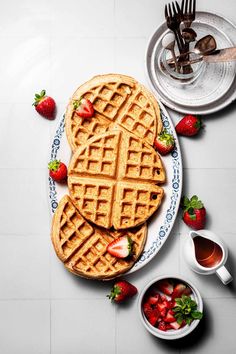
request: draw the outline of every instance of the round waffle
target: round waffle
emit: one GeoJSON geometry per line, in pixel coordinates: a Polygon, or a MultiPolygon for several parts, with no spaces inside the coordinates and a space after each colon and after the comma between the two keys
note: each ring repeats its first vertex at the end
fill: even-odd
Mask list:
{"type": "Polygon", "coordinates": [[[145,222],[157,209],[161,203],[164,192],[162,188],[155,184],[165,182],[165,173],[161,159],[154,149],[142,140],[122,129],[117,129],[101,134],[90,139],[73,154],[68,171],[68,187],[71,198],[81,214],[88,220],[99,226],[106,228],[124,229],[137,226],[145,222]]]}
{"type": "Polygon", "coordinates": [[[107,130],[111,123],[115,123],[121,126],[138,137],[142,138],[148,144],[153,145],[156,136],[162,129],[162,124],[159,107],[154,97],[145,87],[129,76],[114,74],[96,76],[78,88],[72,97],[67,108],[66,115],[66,132],[68,141],[73,152],[90,138],[107,130]],[[82,97],[88,99],[92,102],[94,109],[94,116],[89,119],[84,119],[80,117],[75,113],[73,103],[82,97]]]}
{"type": "Polygon", "coordinates": [[[124,232],[113,232],[101,229],[95,226],[90,225],[80,214],[71,200],[66,194],[60,201],[53,218],[51,234],[52,242],[57,255],[64,264],[67,269],[74,274],[89,278],[105,280],[111,279],[125,272],[131,268],[140,255],[144,247],[147,233],[146,223],[140,227],[124,232]],[[123,235],[127,235],[133,240],[133,254],[131,258],[127,259],[119,259],[109,254],[106,250],[109,243],[123,235]]]}

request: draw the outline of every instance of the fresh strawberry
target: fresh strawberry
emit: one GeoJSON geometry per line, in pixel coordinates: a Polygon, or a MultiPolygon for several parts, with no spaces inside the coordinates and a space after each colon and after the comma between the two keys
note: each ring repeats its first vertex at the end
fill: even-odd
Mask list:
{"type": "Polygon", "coordinates": [[[167,280],[162,280],[157,283],[157,285],[158,289],[163,292],[163,293],[167,295],[171,295],[173,291],[173,284],[171,283],[167,280]]]}
{"type": "Polygon", "coordinates": [[[186,289],[186,285],[185,285],[181,283],[180,283],[176,285],[174,289],[172,294],[172,298],[173,300],[177,298],[180,298],[186,289]]]}
{"type": "Polygon", "coordinates": [[[193,136],[197,134],[201,128],[202,126],[202,122],[200,118],[192,115],[187,115],[182,118],[182,119],[176,126],[176,131],[179,135],[188,136],[193,136]]]}
{"type": "Polygon", "coordinates": [[[57,182],[63,182],[66,180],[67,176],[67,169],[66,165],[58,160],[52,160],[48,165],[49,170],[49,174],[52,179],[57,182]]]}
{"type": "Polygon", "coordinates": [[[55,108],[55,103],[54,99],[48,96],[46,96],[46,91],[44,90],[42,90],[40,94],[35,94],[35,101],[33,104],[33,105],[38,113],[44,117],[49,119],[53,119],[54,118],[55,108]]]}
{"type": "Polygon", "coordinates": [[[177,321],[173,322],[171,322],[170,325],[172,328],[173,329],[178,330],[181,326],[181,325],[177,323],[177,321]]]}
{"type": "Polygon", "coordinates": [[[166,313],[166,317],[163,318],[163,322],[164,321],[169,323],[177,321],[176,320],[176,318],[174,316],[174,312],[172,310],[168,310],[167,315],[166,313]]]}
{"type": "Polygon", "coordinates": [[[154,143],[155,146],[158,152],[162,155],[166,155],[171,152],[174,148],[175,144],[175,141],[173,135],[169,134],[165,128],[161,133],[159,133],[154,143]]]}
{"type": "Polygon", "coordinates": [[[132,241],[130,237],[128,236],[122,236],[109,243],[107,247],[107,251],[112,255],[118,258],[125,258],[132,254],[132,241]]]}
{"type": "Polygon", "coordinates": [[[199,230],[204,228],[205,227],[206,217],[206,210],[202,202],[202,200],[201,202],[195,194],[191,199],[186,198],[188,197],[183,197],[183,199],[182,206],[184,210],[183,217],[183,221],[190,227],[195,230],[199,230]]]}
{"type": "Polygon", "coordinates": [[[130,283],[124,280],[120,280],[115,283],[112,289],[110,294],[108,295],[109,299],[118,303],[122,302],[134,296],[137,292],[137,288],[130,283]]]}
{"type": "Polygon", "coordinates": [[[163,321],[159,322],[159,323],[157,328],[162,331],[166,331],[167,330],[166,325],[167,324],[163,321]]]}
{"type": "Polygon", "coordinates": [[[92,104],[91,101],[85,98],[80,98],[79,100],[75,100],[73,103],[74,109],[76,114],[81,117],[84,118],[90,118],[92,117],[94,113],[94,109],[92,104]]]}

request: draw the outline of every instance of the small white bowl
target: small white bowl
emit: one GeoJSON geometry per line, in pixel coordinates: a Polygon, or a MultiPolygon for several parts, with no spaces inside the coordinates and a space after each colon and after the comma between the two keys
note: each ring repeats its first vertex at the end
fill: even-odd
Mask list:
{"type": "Polygon", "coordinates": [[[200,321],[201,320],[195,320],[189,325],[187,325],[177,330],[162,331],[156,328],[149,323],[143,311],[142,306],[143,299],[146,293],[152,285],[161,280],[167,279],[173,279],[188,286],[192,291],[192,298],[196,301],[197,305],[197,310],[203,313],[203,303],[202,298],[199,292],[192,283],[185,279],[181,277],[181,278],[177,275],[167,275],[163,276],[159,276],[150,281],[145,287],[142,291],[139,296],[138,303],[138,310],[141,321],[146,329],[152,334],[157,337],[168,340],[173,340],[178,339],[184,337],[190,333],[196,328],[200,321]]]}

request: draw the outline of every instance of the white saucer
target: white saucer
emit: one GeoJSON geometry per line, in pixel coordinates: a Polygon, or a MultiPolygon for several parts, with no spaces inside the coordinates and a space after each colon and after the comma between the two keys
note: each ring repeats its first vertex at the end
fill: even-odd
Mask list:
{"type": "MultiPolygon", "coordinates": [[[[236,62],[209,64],[204,65],[204,68],[199,77],[192,83],[188,85],[184,85],[166,77],[159,68],[158,63],[159,56],[162,50],[161,39],[168,31],[166,23],[163,23],[155,32],[149,41],[146,56],[146,69],[148,78],[152,88],[160,100],[167,106],[179,112],[197,114],[209,114],[218,111],[231,103],[236,97],[236,62]]],[[[218,15],[205,12],[197,12],[195,21],[192,26],[198,35],[198,39],[208,34],[213,35],[216,40],[218,49],[236,46],[236,27],[228,20],[218,15]]]]}

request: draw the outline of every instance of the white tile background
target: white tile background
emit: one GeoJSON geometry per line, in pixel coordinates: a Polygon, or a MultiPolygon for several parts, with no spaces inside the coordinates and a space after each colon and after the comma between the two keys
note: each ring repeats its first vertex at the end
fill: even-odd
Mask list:
{"type": "MultiPolygon", "coordinates": [[[[1,243],[0,262],[0,354],[56,354],[85,353],[114,354],[169,353],[236,354],[235,330],[236,304],[235,285],[224,287],[216,277],[200,277],[188,268],[182,257],[182,246],[188,230],[179,217],[169,238],[162,250],[145,268],[127,278],[140,289],[157,274],[178,273],[186,276],[199,288],[204,298],[205,318],[194,333],[181,341],[168,343],[157,339],[147,333],[139,321],[137,313],[137,298],[124,306],[118,307],[110,304],[105,296],[109,291],[111,283],[93,282],[78,278],[66,272],[56,257],[50,242],[50,220],[47,197],[47,163],[51,138],[69,97],[79,84],[98,73],[119,72],[131,75],[147,85],[144,70],[144,55],[148,38],[159,24],[164,21],[163,12],[164,0],[20,0],[9,0],[1,3],[0,18],[0,42],[1,46],[0,67],[0,196],[0,239],[1,243]],[[56,121],[47,121],[38,116],[31,106],[34,94],[44,88],[57,100],[58,112],[56,121]]],[[[235,103],[223,111],[205,118],[205,131],[196,139],[180,138],[183,155],[184,171],[184,193],[191,195],[197,193],[205,203],[209,214],[207,227],[219,233],[229,247],[228,267],[236,277],[236,210],[235,107],[235,103]]],[[[221,13],[236,23],[236,9],[235,0],[220,1],[216,0],[198,0],[198,9],[221,13]]],[[[182,116],[170,111],[174,123],[182,116]]]]}

